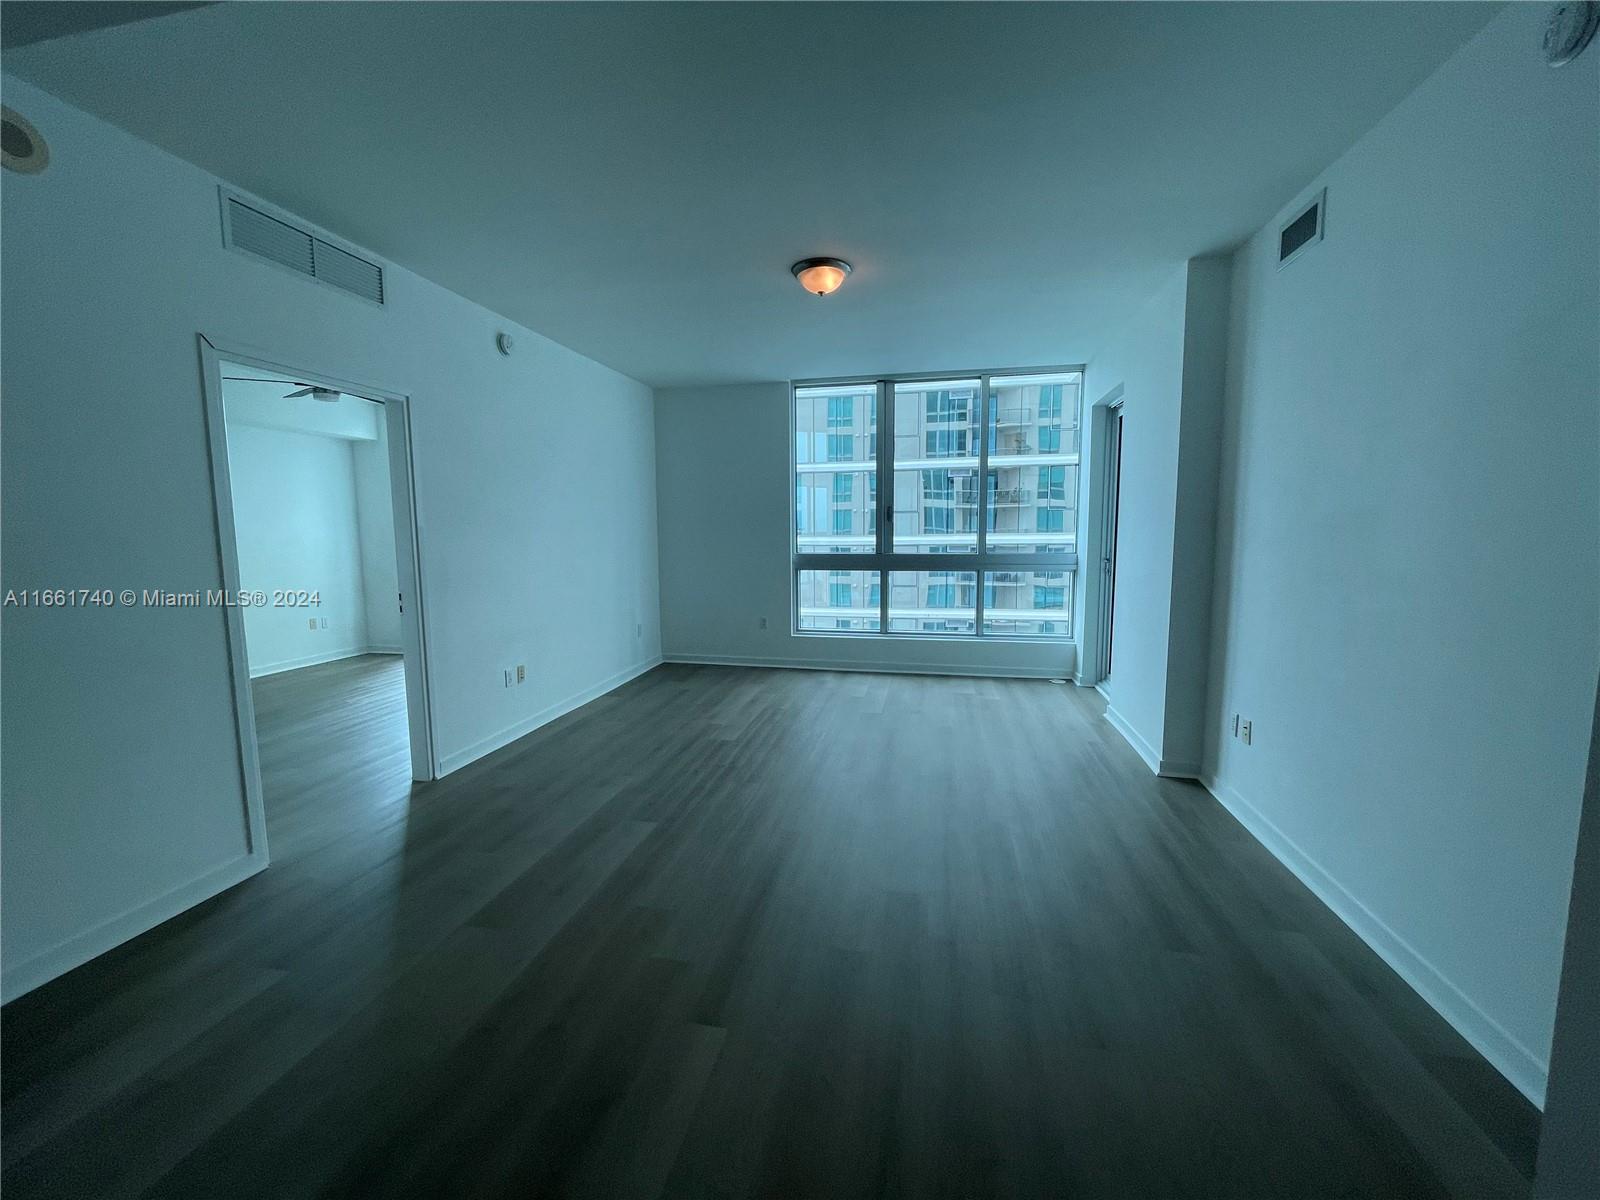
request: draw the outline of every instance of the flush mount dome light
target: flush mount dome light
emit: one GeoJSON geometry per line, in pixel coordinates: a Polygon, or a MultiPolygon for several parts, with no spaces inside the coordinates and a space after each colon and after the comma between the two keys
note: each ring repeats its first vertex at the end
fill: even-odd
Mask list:
{"type": "Polygon", "coordinates": [[[813,257],[792,264],[791,271],[805,290],[819,296],[830,294],[838,289],[852,269],[849,263],[837,258],[813,257]]]}

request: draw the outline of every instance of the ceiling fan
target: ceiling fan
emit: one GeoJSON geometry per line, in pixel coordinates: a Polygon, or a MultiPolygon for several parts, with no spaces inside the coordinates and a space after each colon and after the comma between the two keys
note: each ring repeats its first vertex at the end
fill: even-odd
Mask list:
{"type": "Polygon", "coordinates": [[[300,398],[308,395],[321,402],[332,403],[339,401],[341,394],[338,390],[314,385],[302,384],[298,381],[291,381],[258,377],[241,377],[227,376],[228,380],[241,381],[279,383],[292,382],[300,389],[284,395],[284,399],[300,398]]]}

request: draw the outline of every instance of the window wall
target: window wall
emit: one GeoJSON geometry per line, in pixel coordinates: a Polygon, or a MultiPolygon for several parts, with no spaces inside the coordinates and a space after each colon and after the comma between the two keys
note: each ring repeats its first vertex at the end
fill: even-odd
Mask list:
{"type": "Polygon", "coordinates": [[[914,380],[886,379],[794,388],[795,567],[798,632],[1021,638],[1071,638],[1072,585],[1076,568],[1076,515],[1081,369],[914,380]]]}

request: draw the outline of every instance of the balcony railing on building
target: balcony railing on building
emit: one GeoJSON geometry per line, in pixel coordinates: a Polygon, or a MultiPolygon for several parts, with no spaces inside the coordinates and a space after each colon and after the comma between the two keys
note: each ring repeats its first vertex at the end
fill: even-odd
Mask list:
{"type": "MultiPolygon", "coordinates": [[[[995,507],[1014,507],[1032,504],[1034,494],[1030,489],[1010,488],[1008,489],[999,489],[989,495],[995,507]]],[[[980,502],[976,494],[964,492],[957,497],[956,504],[963,507],[974,507],[980,502]]]]}

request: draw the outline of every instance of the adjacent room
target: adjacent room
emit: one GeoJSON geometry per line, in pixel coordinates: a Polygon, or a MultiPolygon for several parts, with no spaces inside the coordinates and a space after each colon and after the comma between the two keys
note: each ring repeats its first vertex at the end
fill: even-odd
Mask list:
{"type": "Polygon", "coordinates": [[[1600,1193],[1600,23],[1597,3],[0,3],[0,594],[0,1186],[8,1197],[1017,1197],[1152,1200],[1596,1200],[1600,1193]]]}
{"type": "Polygon", "coordinates": [[[219,361],[207,392],[222,402],[207,418],[223,430],[227,471],[214,473],[219,539],[237,593],[232,666],[240,728],[252,731],[262,779],[283,782],[268,796],[259,788],[248,804],[252,835],[284,851],[303,839],[324,837],[347,821],[368,822],[373,811],[405,811],[412,781],[432,779],[417,601],[409,444],[403,408],[245,364],[219,361]],[[391,455],[391,425],[400,444],[391,455]]]}

